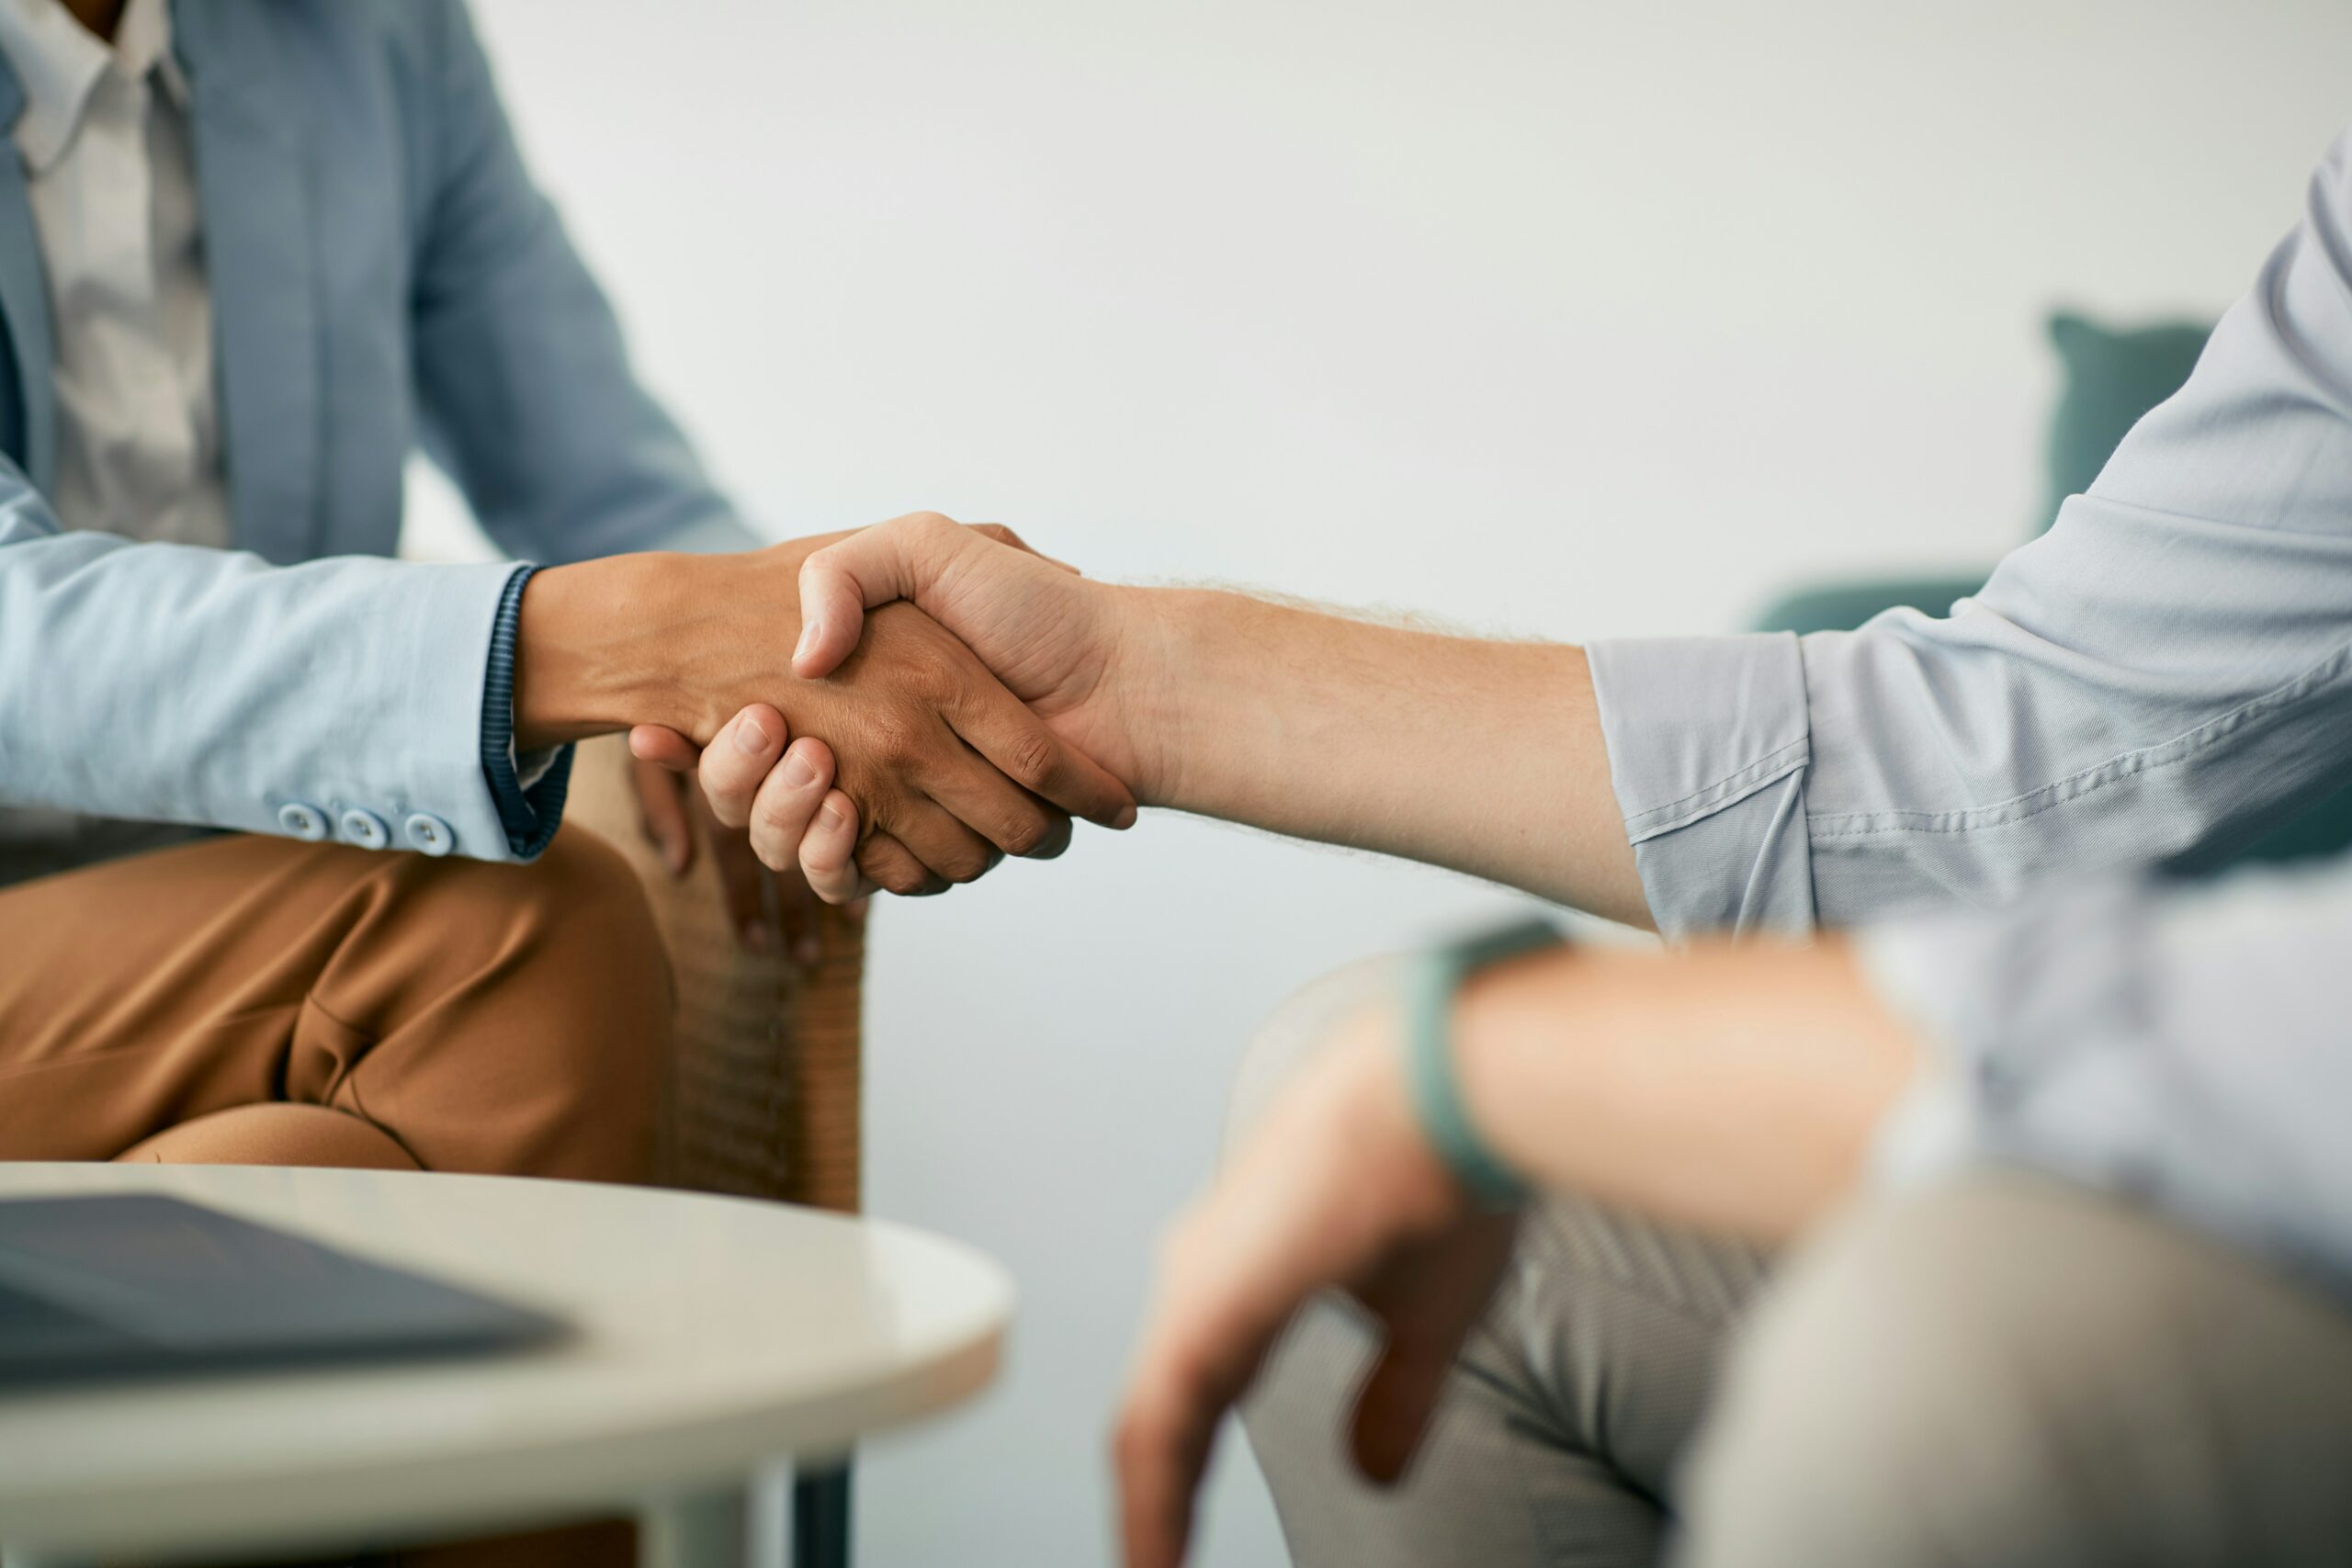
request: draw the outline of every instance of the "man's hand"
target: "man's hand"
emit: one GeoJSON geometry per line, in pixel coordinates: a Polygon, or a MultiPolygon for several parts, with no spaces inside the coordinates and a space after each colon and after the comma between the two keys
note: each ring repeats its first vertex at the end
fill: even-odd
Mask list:
{"type": "Polygon", "coordinates": [[[1062,563],[1040,555],[1001,524],[960,525],[935,513],[917,513],[831,539],[801,562],[798,588],[803,628],[792,660],[794,671],[807,679],[823,676],[854,657],[865,627],[895,600],[910,602],[962,640],[999,679],[1062,736],[1134,788],[1152,760],[1139,755],[1119,707],[1135,692],[1123,689],[1120,701],[1107,700],[1114,684],[1127,686],[1136,644],[1128,601],[1062,563]]]}
{"type": "Polygon", "coordinates": [[[787,652],[798,635],[797,581],[800,560],[826,541],[811,539],[733,557],[629,556],[540,571],[524,592],[516,704],[517,743],[529,747],[641,723],[671,729],[686,750],[705,747],[735,713],[752,703],[769,703],[796,734],[826,742],[837,766],[837,786],[862,825],[858,862],[875,882],[898,893],[930,892],[981,875],[1001,853],[1050,853],[1066,840],[1068,809],[1115,827],[1133,820],[1134,802],[1123,784],[1033,715],[956,638],[910,605],[877,612],[858,651],[821,680],[790,676],[787,652]]]}
{"type": "MultiPolygon", "coordinates": [[[[638,802],[640,829],[673,880],[683,879],[693,867],[698,850],[706,846],[717,869],[722,905],[743,949],[763,954],[782,953],[806,969],[820,957],[819,924],[820,899],[797,867],[772,872],[760,862],[743,825],[730,827],[718,819],[693,778],[691,764],[677,772],[660,760],[632,759],[631,784],[638,802]]],[[[826,755],[826,779],[831,782],[831,759],[826,755]]]]}
{"type": "MultiPolygon", "coordinates": [[[[1216,591],[1112,586],[1088,581],[1031,553],[1011,536],[920,513],[830,541],[802,562],[799,583],[805,625],[793,664],[804,677],[832,669],[901,598],[922,607],[978,656],[1058,737],[1114,773],[1138,801],[1449,866],[1626,921],[1646,922],[1647,902],[1611,773],[1596,694],[1583,650],[1570,646],[1450,637],[1216,591]]],[[[814,853],[801,854],[820,894],[836,897],[814,853]]],[[[792,859],[753,836],[769,864],[792,859]]]]}
{"type": "MultiPolygon", "coordinates": [[[[962,629],[955,635],[1067,743],[1131,784],[1140,770],[1106,680],[1120,637],[1122,609],[1108,592],[1061,563],[1035,554],[1013,532],[995,524],[961,525],[935,513],[917,513],[825,541],[802,561],[798,589],[804,626],[793,662],[796,675],[819,680],[855,666],[865,651],[861,634],[906,611],[893,600],[905,598],[933,619],[951,615],[962,629]]],[[[770,868],[797,867],[820,897],[838,904],[869,894],[885,878],[853,792],[835,794],[802,835],[787,832],[781,818],[754,807],[762,779],[733,766],[702,772],[701,783],[715,813],[723,821],[749,823],[752,851],[770,868]]],[[[688,765],[694,750],[684,739],[642,728],[631,737],[634,748],[672,766],[688,765]]],[[[1060,841],[1032,852],[1058,853],[1060,841]]]]}
{"type": "Polygon", "coordinates": [[[1386,1334],[1382,1358],[1359,1394],[1351,1423],[1351,1452],[1365,1476],[1385,1484],[1401,1476],[1419,1442],[1457,1352],[1487,1305],[1511,1252],[1514,1217],[1475,1212],[1420,1134],[1406,1097],[1393,1038],[1393,1009],[1371,1009],[1275,1101],[1207,1197],[1181,1220],[1163,1247],[1159,1282],[1117,1426],[1114,1451],[1126,1568],[1177,1568],[1185,1552],[1194,1496],[1221,1417],[1245,1393],[1283,1328],[1315,1294],[1333,1287],[1351,1292],[1386,1334]]]}

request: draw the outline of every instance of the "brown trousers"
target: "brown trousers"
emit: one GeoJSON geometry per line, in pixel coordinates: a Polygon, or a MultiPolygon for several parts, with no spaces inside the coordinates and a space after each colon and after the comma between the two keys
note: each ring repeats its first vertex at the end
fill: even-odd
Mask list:
{"type": "MultiPolygon", "coordinates": [[[[0,1160],[164,1160],[419,1169],[627,1181],[650,1179],[661,1074],[670,1043],[670,990],[663,949],[634,877],[619,857],[586,833],[570,831],[534,865],[504,865],[242,836],[207,840],[0,889],[0,1160]]],[[[627,1562],[628,1531],[591,1527],[431,1553],[435,1562],[627,1562]]]]}

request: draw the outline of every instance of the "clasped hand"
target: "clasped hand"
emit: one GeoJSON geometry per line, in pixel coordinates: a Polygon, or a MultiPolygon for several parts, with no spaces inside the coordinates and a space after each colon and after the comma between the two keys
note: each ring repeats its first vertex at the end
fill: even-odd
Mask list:
{"type": "Polygon", "coordinates": [[[779,873],[797,866],[820,898],[843,905],[876,890],[919,896],[978,878],[1007,853],[1044,859],[1069,842],[1069,811],[1114,828],[1133,821],[1135,761],[1101,703],[1112,646],[1109,607],[1072,569],[1033,553],[1011,530],[922,513],[816,544],[797,570],[802,628],[793,654],[791,703],[753,703],[731,716],[702,747],[673,728],[639,725],[629,739],[637,757],[695,775],[716,819],[746,829],[758,860],[779,873]]]}

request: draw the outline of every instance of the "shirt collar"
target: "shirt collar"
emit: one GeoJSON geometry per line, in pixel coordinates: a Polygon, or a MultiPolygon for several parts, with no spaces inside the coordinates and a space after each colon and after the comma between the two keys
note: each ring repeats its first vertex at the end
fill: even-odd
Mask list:
{"type": "Polygon", "coordinates": [[[17,147],[34,175],[46,172],[70,147],[100,77],[111,67],[134,80],[154,71],[175,100],[185,106],[187,87],[172,55],[169,9],[165,0],[129,0],[111,47],[87,31],[58,0],[0,0],[0,42],[21,84],[26,106],[15,131],[17,147]]]}

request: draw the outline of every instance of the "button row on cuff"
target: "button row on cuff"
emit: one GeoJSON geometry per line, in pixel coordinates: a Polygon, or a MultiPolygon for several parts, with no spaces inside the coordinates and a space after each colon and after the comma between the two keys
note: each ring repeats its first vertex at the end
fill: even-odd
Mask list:
{"type": "MultiPolygon", "coordinates": [[[[447,823],[437,816],[421,812],[409,815],[402,822],[401,836],[407,847],[430,857],[447,856],[455,849],[456,836],[447,823]]],[[[391,831],[382,818],[361,807],[344,810],[336,824],[343,840],[368,850],[382,850],[392,844],[391,831]]],[[[279,808],[277,821],[290,838],[318,843],[331,837],[328,818],[319,808],[303,802],[288,802],[279,808]]]]}

